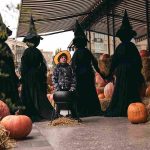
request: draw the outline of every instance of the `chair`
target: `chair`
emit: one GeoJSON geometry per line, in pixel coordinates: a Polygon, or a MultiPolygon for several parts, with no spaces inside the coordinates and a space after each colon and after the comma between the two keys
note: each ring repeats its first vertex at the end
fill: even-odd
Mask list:
{"type": "MultiPolygon", "coordinates": [[[[77,104],[75,100],[76,96],[77,95],[73,92],[67,91],[58,91],[54,93],[53,98],[55,103],[54,105],[54,109],[56,105],[56,108],[59,109],[57,108],[58,106],[61,111],[61,109],[66,110],[68,110],[68,114],[69,116],[69,112],[70,108],[74,109],[75,114],[78,121],[79,121],[79,118],[77,108],[77,104]]],[[[55,118],[53,118],[55,115],[55,110],[52,112],[52,116],[51,121],[55,118]]]]}

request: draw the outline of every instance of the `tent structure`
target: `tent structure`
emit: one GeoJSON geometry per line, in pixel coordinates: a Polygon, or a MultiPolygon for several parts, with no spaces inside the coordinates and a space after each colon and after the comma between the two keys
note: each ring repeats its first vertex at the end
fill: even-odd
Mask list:
{"type": "MultiPolygon", "coordinates": [[[[18,30],[17,35],[18,37],[26,35],[30,18],[30,13],[33,16],[37,30],[38,34],[43,35],[48,35],[73,30],[77,18],[83,29],[90,31],[110,35],[115,37],[116,31],[119,29],[125,8],[127,10],[129,18],[134,30],[137,32],[136,40],[140,40],[147,39],[148,43],[149,51],[150,49],[150,0],[22,0],[18,30]]],[[[115,41],[114,44],[115,46],[115,41]]]]}

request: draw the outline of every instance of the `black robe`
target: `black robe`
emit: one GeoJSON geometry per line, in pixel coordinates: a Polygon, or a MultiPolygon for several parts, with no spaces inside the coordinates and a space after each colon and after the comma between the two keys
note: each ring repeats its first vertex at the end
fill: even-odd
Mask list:
{"type": "Polygon", "coordinates": [[[142,65],[141,57],[140,56],[138,50],[135,45],[131,42],[123,42],[117,47],[115,52],[112,58],[112,63],[111,65],[109,78],[112,78],[113,74],[116,78],[114,89],[114,91],[111,102],[106,112],[105,116],[112,116],[116,117],[123,116],[127,116],[127,109],[129,105],[130,104],[134,102],[141,102],[140,91],[140,89],[144,83],[144,79],[141,73],[142,65]]]}
{"type": "Polygon", "coordinates": [[[13,59],[13,54],[11,50],[7,44],[3,42],[1,42],[0,45],[0,99],[10,99],[12,103],[16,105],[20,105],[21,103],[20,98],[19,100],[18,86],[19,80],[15,72],[15,67],[13,59]]]}
{"type": "Polygon", "coordinates": [[[77,81],[77,88],[76,88],[78,96],[77,102],[78,104],[78,108],[79,116],[82,117],[93,116],[97,115],[101,115],[101,108],[99,100],[96,92],[95,81],[95,74],[94,69],[98,72],[100,72],[98,67],[98,63],[97,61],[89,50],[85,48],[78,48],[80,49],[76,50],[73,56],[71,64],[74,70],[75,70],[77,81]]]}
{"type": "Polygon", "coordinates": [[[42,54],[38,49],[34,47],[31,47],[26,49],[21,59],[21,74],[22,86],[22,90],[21,95],[22,101],[26,108],[26,112],[25,110],[26,115],[30,116],[32,120],[37,121],[41,119],[51,119],[53,108],[48,100],[47,95],[47,78],[46,73],[47,75],[47,69],[45,61],[42,54]]]}

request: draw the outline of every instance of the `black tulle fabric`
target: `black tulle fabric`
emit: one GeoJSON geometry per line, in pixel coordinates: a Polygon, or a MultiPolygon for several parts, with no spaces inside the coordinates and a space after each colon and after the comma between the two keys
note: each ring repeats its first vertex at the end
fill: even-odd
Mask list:
{"type": "Polygon", "coordinates": [[[123,42],[117,47],[115,52],[112,58],[112,63],[111,65],[109,79],[110,79],[114,76],[116,76],[116,81],[114,86],[114,91],[111,102],[105,114],[105,116],[111,116],[115,117],[122,116],[127,116],[127,109],[129,105],[130,104],[134,102],[141,102],[140,91],[140,89],[144,83],[144,79],[141,73],[142,65],[141,57],[140,56],[138,50],[135,45],[131,42],[123,42]]]}
{"type": "Polygon", "coordinates": [[[71,64],[75,71],[77,79],[77,86],[76,91],[77,89],[78,99],[77,97],[79,116],[82,117],[93,116],[97,115],[101,115],[101,108],[98,97],[96,92],[95,83],[95,76],[94,69],[98,72],[99,72],[98,63],[97,61],[89,50],[85,48],[78,48],[78,50],[76,50],[73,56],[71,64]]]}
{"type": "Polygon", "coordinates": [[[33,119],[31,120],[47,119],[51,119],[52,112],[53,108],[49,102],[46,95],[47,93],[47,85],[46,81],[47,81],[46,75],[47,73],[47,69],[45,61],[41,52],[37,48],[33,47],[30,47],[26,49],[22,57],[21,62],[21,67],[22,87],[22,92],[21,96],[23,103],[26,107],[26,109],[25,113],[33,119]]]}

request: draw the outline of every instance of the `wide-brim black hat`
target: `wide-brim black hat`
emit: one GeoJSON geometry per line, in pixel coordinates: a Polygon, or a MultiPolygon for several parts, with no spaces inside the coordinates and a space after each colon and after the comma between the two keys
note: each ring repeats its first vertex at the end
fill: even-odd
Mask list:
{"type": "Polygon", "coordinates": [[[116,36],[117,37],[121,38],[121,40],[123,36],[124,37],[128,39],[128,38],[132,38],[138,34],[133,30],[132,31],[132,27],[129,21],[128,15],[126,10],[125,9],[124,14],[121,26],[119,30],[117,31],[116,36]]]}
{"type": "Polygon", "coordinates": [[[84,31],[78,21],[77,19],[76,22],[74,30],[74,34],[73,45],[76,46],[81,46],[79,45],[83,46],[81,45],[85,46],[87,44],[88,40],[84,32],[84,31]]]}
{"type": "Polygon", "coordinates": [[[34,38],[38,38],[42,40],[43,38],[39,35],[37,33],[34,22],[32,15],[31,16],[30,21],[29,30],[27,34],[23,40],[23,42],[29,41],[30,39],[34,38]]]}

